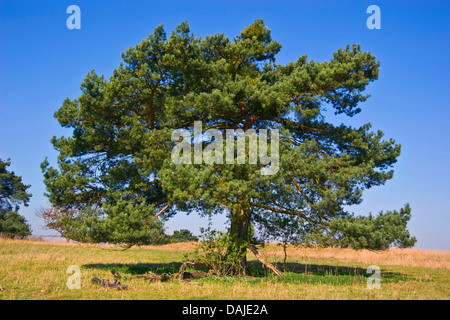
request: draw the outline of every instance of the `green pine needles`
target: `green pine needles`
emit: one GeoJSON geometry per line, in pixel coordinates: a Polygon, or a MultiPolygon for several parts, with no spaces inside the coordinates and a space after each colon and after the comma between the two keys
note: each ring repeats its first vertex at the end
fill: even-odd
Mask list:
{"type": "Polygon", "coordinates": [[[11,238],[24,238],[31,235],[31,229],[25,218],[17,212],[21,205],[27,206],[32,195],[26,191],[31,186],[23,184],[21,177],[16,175],[14,172],[7,170],[11,163],[9,159],[5,161],[0,159],[0,236],[3,236],[11,238]]]}

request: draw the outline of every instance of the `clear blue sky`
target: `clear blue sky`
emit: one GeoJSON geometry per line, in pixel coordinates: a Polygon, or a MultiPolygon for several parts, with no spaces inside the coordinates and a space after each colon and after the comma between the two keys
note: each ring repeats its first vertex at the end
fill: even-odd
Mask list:
{"type": "MultiPolygon", "coordinates": [[[[284,45],[276,61],[282,64],[295,60],[304,53],[316,61],[328,60],[337,49],[351,43],[361,43],[362,49],[375,54],[381,63],[380,78],[369,86],[368,91],[373,96],[361,106],[363,111],[353,119],[336,119],[355,125],[371,122],[375,130],[381,129],[388,138],[393,138],[402,145],[402,153],[395,167],[394,178],[382,186],[367,190],[362,204],[349,209],[357,214],[377,213],[382,210],[398,209],[409,202],[413,211],[409,229],[418,239],[417,248],[450,250],[450,94],[450,1],[245,1],[116,1],[112,0],[32,1],[16,1],[0,1],[0,159],[11,158],[13,171],[22,176],[25,183],[31,184],[32,199],[29,206],[20,211],[31,224],[35,235],[49,233],[42,229],[42,221],[33,214],[37,207],[48,205],[39,165],[46,156],[55,164],[57,155],[50,142],[52,136],[68,135],[52,116],[66,97],[75,98],[80,94],[79,86],[88,71],[95,69],[97,73],[109,77],[121,60],[121,52],[144,38],[163,22],[168,33],[181,21],[188,20],[196,37],[221,32],[232,38],[257,18],[263,18],[272,32],[273,37],[284,45]],[[370,30],[366,27],[367,7],[373,3],[381,8],[381,30],[370,30]],[[66,28],[67,7],[74,4],[81,8],[81,30],[70,30],[66,28]]],[[[175,229],[188,228],[198,235],[199,226],[207,226],[208,220],[180,214],[167,223],[169,234],[175,229]]],[[[224,228],[225,217],[217,217],[213,219],[216,228],[224,228]]]]}

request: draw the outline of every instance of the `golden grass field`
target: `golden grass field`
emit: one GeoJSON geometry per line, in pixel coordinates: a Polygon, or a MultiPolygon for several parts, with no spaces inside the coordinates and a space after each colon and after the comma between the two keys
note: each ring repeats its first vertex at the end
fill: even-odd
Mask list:
{"type": "MultiPolygon", "coordinates": [[[[165,300],[186,299],[263,299],[303,300],[308,299],[402,299],[431,299],[448,300],[450,296],[450,252],[413,249],[391,249],[385,252],[357,251],[350,249],[289,247],[285,273],[287,277],[278,278],[266,269],[249,253],[249,277],[220,277],[212,276],[198,280],[202,286],[171,281],[157,283],[139,279],[122,280],[122,283],[128,285],[127,291],[97,286],[91,282],[92,277],[108,280],[113,280],[110,270],[114,269],[127,276],[142,274],[148,271],[158,273],[175,273],[188,254],[195,249],[197,243],[182,243],[159,246],[143,246],[124,250],[117,246],[107,245],[83,245],[72,243],[61,243],[38,241],[0,239],[0,300],[47,299],[69,300],[78,299],[161,299],[165,300]],[[367,289],[367,280],[370,275],[365,271],[369,265],[378,265],[381,269],[381,289],[367,289]],[[78,265],[81,271],[81,289],[68,289],[66,284],[70,274],[65,272],[70,265],[78,265]]],[[[268,244],[261,250],[261,254],[280,269],[283,269],[283,249],[275,244],[268,244]]]]}

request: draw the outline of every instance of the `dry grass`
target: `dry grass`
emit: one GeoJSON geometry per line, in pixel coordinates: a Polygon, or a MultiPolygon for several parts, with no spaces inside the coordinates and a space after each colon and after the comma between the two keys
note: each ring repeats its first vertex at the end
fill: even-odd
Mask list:
{"type": "MultiPolygon", "coordinates": [[[[450,251],[411,249],[399,249],[395,248],[384,251],[356,250],[344,248],[308,248],[288,246],[287,254],[290,259],[299,260],[306,259],[335,259],[340,261],[357,262],[367,264],[401,266],[413,267],[436,268],[450,269],[450,251]]],[[[275,256],[281,259],[284,255],[280,247],[274,244],[269,244],[264,251],[267,257],[275,256]]]]}
{"type": "MultiPolygon", "coordinates": [[[[0,237],[0,242],[2,241],[6,243],[15,244],[25,244],[45,245],[49,246],[72,247],[87,247],[111,249],[116,249],[120,250],[125,248],[119,245],[107,244],[83,243],[70,242],[60,241],[49,241],[38,239],[27,239],[23,240],[4,238],[0,237]]],[[[140,246],[138,247],[150,250],[161,250],[161,249],[169,251],[189,251],[194,250],[198,246],[198,242],[185,242],[181,243],[174,243],[163,245],[148,245],[140,246]]]]}
{"type": "Polygon", "coordinates": [[[143,246],[140,248],[150,249],[150,250],[154,249],[158,250],[175,251],[193,251],[198,246],[198,242],[184,242],[182,243],[175,243],[157,246],[143,246]]]}

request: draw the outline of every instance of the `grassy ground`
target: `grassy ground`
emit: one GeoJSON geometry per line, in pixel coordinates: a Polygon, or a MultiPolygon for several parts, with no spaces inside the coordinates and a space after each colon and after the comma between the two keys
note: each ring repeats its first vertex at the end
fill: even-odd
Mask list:
{"type": "MultiPolygon", "coordinates": [[[[279,279],[269,272],[249,253],[249,270],[251,277],[244,278],[234,277],[219,278],[211,276],[197,281],[203,282],[202,286],[171,281],[160,283],[153,283],[140,279],[132,279],[121,281],[129,286],[128,290],[120,291],[116,289],[100,287],[90,282],[93,277],[110,280],[114,279],[109,270],[114,269],[127,276],[142,274],[149,271],[159,274],[165,272],[176,273],[185,254],[194,250],[195,243],[176,244],[135,248],[124,251],[120,247],[110,246],[84,246],[73,244],[10,240],[0,239],[0,299],[184,299],[364,299],[450,299],[450,252],[424,250],[396,249],[381,253],[340,249],[289,248],[285,276],[279,279]],[[367,289],[367,280],[370,275],[365,272],[369,265],[378,265],[381,269],[381,289],[367,289]],[[69,276],[66,272],[69,265],[78,265],[81,271],[81,289],[68,289],[66,283],[69,276]]],[[[283,253],[281,247],[271,244],[261,252],[266,258],[283,270],[283,253]]]]}

